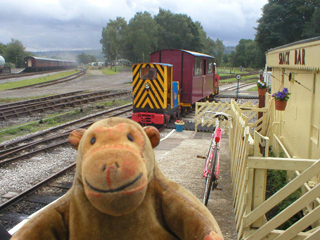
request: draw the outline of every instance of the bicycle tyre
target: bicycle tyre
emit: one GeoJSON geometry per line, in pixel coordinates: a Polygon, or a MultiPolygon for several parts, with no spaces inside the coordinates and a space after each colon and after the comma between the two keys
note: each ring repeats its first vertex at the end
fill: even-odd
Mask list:
{"type": "MultiPolygon", "coordinates": [[[[206,158],[210,157],[210,155],[214,147],[214,144],[213,135],[211,141],[208,151],[208,152],[206,156],[208,157],[206,158]]],[[[204,165],[205,163],[204,168],[206,164],[206,163],[208,159],[207,158],[205,162],[204,165]]]]}
{"type": "Polygon", "coordinates": [[[211,174],[208,174],[206,177],[205,192],[204,190],[203,203],[206,207],[209,199],[211,189],[213,189],[216,187],[214,183],[214,186],[213,183],[217,180],[216,175],[217,155],[218,157],[217,145],[215,145],[212,151],[214,151],[213,160],[211,164],[211,174]]]}

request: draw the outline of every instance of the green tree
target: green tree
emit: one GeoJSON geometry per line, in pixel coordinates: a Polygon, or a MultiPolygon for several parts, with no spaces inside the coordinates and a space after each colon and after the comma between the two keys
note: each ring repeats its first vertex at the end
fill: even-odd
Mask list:
{"type": "Polygon", "coordinates": [[[320,8],[318,7],[316,7],[314,12],[310,20],[310,22],[306,23],[306,25],[304,29],[303,28],[303,32],[302,36],[305,37],[315,37],[320,35],[320,8]]]}
{"type": "Polygon", "coordinates": [[[150,52],[155,51],[158,47],[158,37],[157,39],[158,26],[152,17],[150,13],[146,12],[137,12],[133,18],[129,21],[127,34],[126,36],[125,57],[135,62],[149,62],[149,56],[150,52]]]}
{"type": "Polygon", "coordinates": [[[216,44],[215,55],[217,64],[221,65],[223,62],[223,58],[225,47],[222,40],[217,39],[216,42],[216,44]]]}
{"type": "Polygon", "coordinates": [[[106,27],[102,30],[102,38],[100,42],[102,45],[102,51],[109,60],[113,60],[122,57],[129,59],[134,62],[149,61],[149,53],[161,49],[185,49],[204,53],[215,56],[217,62],[222,63],[223,61],[224,46],[222,41],[218,39],[215,41],[208,37],[200,23],[201,22],[193,22],[191,18],[184,14],[174,14],[168,10],[160,9],[156,16],[152,17],[150,13],[146,12],[137,12],[127,25],[124,19],[119,17],[115,20],[110,20],[106,27]]]}
{"type": "Polygon", "coordinates": [[[6,45],[6,49],[5,56],[6,62],[9,62],[14,63],[17,68],[21,68],[24,67],[24,58],[26,55],[25,48],[19,40],[11,39],[11,42],[6,45]]]}
{"type": "Polygon", "coordinates": [[[272,48],[313,36],[320,33],[319,28],[319,6],[320,0],[269,0],[267,4],[263,8],[263,15],[258,21],[257,33],[255,39],[262,51],[266,51],[272,48]]]}
{"type": "Polygon", "coordinates": [[[172,14],[169,10],[165,10],[160,8],[158,14],[154,18],[159,25],[158,37],[159,41],[159,49],[171,48],[182,49],[186,49],[196,51],[201,51],[203,47],[199,30],[198,26],[194,23],[190,17],[185,14],[172,14]]]}
{"type": "Polygon", "coordinates": [[[265,56],[264,52],[262,52],[255,41],[250,39],[241,39],[236,47],[236,51],[232,54],[232,56],[231,60],[232,66],[237,66],[259,68],[264,66],[264,62],[265,56]]]}
{"type": "Polygon", "coordinates": [[[225,47],[222,41],[218,39],[215,41],[207,36],[207,35],[203,29],[203,28],[200,22],[197,22],[195,23],[198,29],[200,38],[202,43],[202,48],[199,52],[205,53],[211,55],[215,57],[215,60],[218,65],[221,65],[223,62],[223,58],[225,47]]]}
{"type": "Polygon", "coordinates": [[[102,52],[105,56],[106,57],[111,60],[115,60],[121,57],[123,53],[124,45],[124,40],[126,32],[127,27],[127,23],[124,18],[118,16],[116,20],[109,20],[109,22],[106,27],[103,28],[102,35],[102,40],[101,38],[100,42],[102,45],[102,52]]]}
{"type": "Polygon", "coordinates": [[[4,56],[6,51],[6,45],[2,44],[1,42],[0,45],[0,55],[4,56]]]}
{"type": "Polygon", "coordinates": [[[96,58],[95,56],[83,53],[79,54],[81,55],[77,55],[77,61],[79,64],[84,63],[82,64],[87,64],[91,62],[96,62],[96,58]]]}

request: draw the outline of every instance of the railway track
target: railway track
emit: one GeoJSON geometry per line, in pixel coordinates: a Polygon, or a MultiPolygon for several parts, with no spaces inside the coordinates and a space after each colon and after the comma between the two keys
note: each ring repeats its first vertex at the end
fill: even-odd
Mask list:
{"type": "MultiPolygon", "coordinates": [[[[234,91],[238,89],[238,88],[237,84],[234,85],[233,83],[232,86],[227,86],[220,91],[220,93],[222,93],[228,91],[234,91]]],[[[252,83],[240,83],[239,85],[239,89],[248,87],[252,87],[256,86],[256,82],[252,83]]]]}
{"type": "Polygon", "coordinates": [[[57,84],[68,82],[73,80],[79,77],[80,77],[86,73],[86,70],[81,70],[81,71],[65,77],[49,81],[45,82],[38,83],[25,86],[18,87],[9,89],[7,90],[13,90],[22,89],[31,88],[33,87],[38,88],[45,87],[57,84]]]}
{"type": "MultiPolygon", "coordinates": [[[[56,128],[45,131],[16,141],[6,145],[1,145],[1,159],[6,158],[0,161],[1,168],[10,169],[10,171],[15,172],[15,168],[21,164],[11,164],[16,161],[28,161],[31,155],[32,156],[64,145],[69,144],[67,138],[72,130],[78,128],[88,128],[96,119],[95,118],[119,116],[126,117],[130,116],[127,113],[132,111],[132,104],[128,104],[123,106],[98,113],[63,125],[56,128]],[[5,158],[5,156],[12,156],[12,153],[16,157],[5,158]],[[28,160],[22,160],[26,158],[29,158],[28,160]]],[[[72,162],[56,173],[52,174],[39,182],[37,182],[30,187],[25,189],[15,196],[4,202],[0,206],[0,222],[8,229],[14,226],[29,215],[39,209],[61,196],[72,186],[73,176],[73,170],[75,166],[75,162],[72,162]],[[63,177],[57,180],[61,175],[63,177]],[[38,190],[43,188],[46,190],[38,190]]],[[[40,162],[36,164],[43,164],[40,162]]]]}
{"type": "Polygon", "coordinates": [[[37,113],[42,113],[48,110],[54,110],[71,107],[79,106],[100,100],[107,99],[129,94],[128,91],[119,92],[115,93],[110,93],[110,91],[100,91],[91,93],[74,92],[66,94],[56,95],[51,97],[35,99],[17,103],[2,105],[0,105],[0,120],[5,121],[10,119],[19,117],[24,116],[31,116],[37,113]]]}
{"type": "MultiPolygon", "coordinates": [[[[50,73],[61,72],[61,70],[58,70],[56,71],[48,71],[34,72],[24,73],[26,72],[14,73],[7,73],[9,74],[4,73],[0,74],[0,81],[3,80],[14,78],[26,77],[30,76],[39,75],[50,73]]],[[[64,70],[62,70],[62,71],[66,71],[64,70]]]]}
{"type": "Polygon", "coordinates": [[[18,195],[12,198],[8,201],[0,206],[0,221],[3,226],[8,229],[8,230],[31,217],[35,213],[54,201],[63,196],[72,186],[76,163],[72,163],[72,164],[68,166],[56,173],[43,180],[30,188],[27,189],[18,195]]]}
{"type": "MultiPolygon", "coordinates": [[[[238,74],[229,74],[231,75],[221,76],[220,75],[220,80],[229,79],[233,77],[236,78],[234,77],[238,74]]],[[[248,76],[256,74],[259,74],[259,72],[257,71],[253,72],[252,72],[240,74],[242,76],[248,76]]]]}
{"type": "Polygon", "coordinates": [[[0,145],[0,166],[4,165],[3,164],[21,160],[37,154],[40,152],[55,148],[68,143],[67,139],[70,133],[73,129],[80,128],[87,128],[95,121],[102,117],[106,117],[117,116],[122,114],[127,113],[132,111],[132,104],[128,104],[123,106],[109,110],[104,111],[64,124],[58,126],[26,137],[9,143],[0,145]]]}

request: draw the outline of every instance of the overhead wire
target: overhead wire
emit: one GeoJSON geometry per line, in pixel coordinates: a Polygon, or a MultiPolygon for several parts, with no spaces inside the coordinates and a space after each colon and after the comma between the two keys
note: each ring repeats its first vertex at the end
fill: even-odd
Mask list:
{"type": "MultiPolygon", "coordinates": [[[[305,88],[311,92],[312,90],[305,86],[297,80],[293,78],[292,77],[291,75],[291,80],[292,80],[305,88]]],[[[271,74],[270,73],[271,77],[272,77],[277,80],[281,83],[280,87],[283,85],[283,81],[282,81],[273,75],[271,74]]],[[[290,75],[285,73],[284,71],[283,74],[284,75],[288,75],[286,76],[290,77],[290,75]]]]}

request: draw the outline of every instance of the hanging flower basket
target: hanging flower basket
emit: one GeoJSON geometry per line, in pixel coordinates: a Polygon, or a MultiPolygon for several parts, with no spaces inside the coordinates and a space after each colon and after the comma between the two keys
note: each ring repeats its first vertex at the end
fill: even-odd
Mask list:
{"type": "Polygon", "coordinates": [[[258,88],[258,95],[260,95],[264,96],[266,94],[267,88],[258,88]]]}
{"type": "Polygon", "coordinates": [[[292,93],[289,93],[288,88],[284,88],[283,90],[276,93],[272,94],[272,96],[275,100],[275,109],[279,111],[284,111],[286,107],[289,96],[292,93]]]}
{"type": "Polygon", "coordinates": [[[284,111],[286,107],[287,103],[287,101],[282,101],[275,99],[275,109],[279,111],[284,111]]]}

